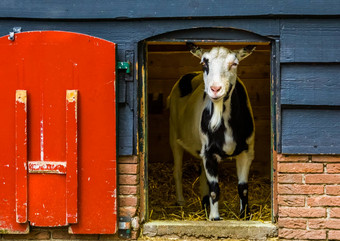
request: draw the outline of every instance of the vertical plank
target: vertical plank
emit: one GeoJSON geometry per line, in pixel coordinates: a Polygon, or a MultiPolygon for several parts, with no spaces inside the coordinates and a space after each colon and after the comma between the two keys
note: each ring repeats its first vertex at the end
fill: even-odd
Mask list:
{"type": "Polygon", "coordinates": [[[77,196],[78,182],[77,159],[78,159],[77,154],[77,112],[78,90],[67,90],[66,93],[66,159],[67,163],[66,182],[66,198],[67,220],[68,223],[77,223],[78,219],[77,212],[78,212],[77,203],[77,196]]]}
{"type": "Polygon", "coordinates": [[[15,157],[16,173],[15,171],[16,189],[15,195],[16,197],[16,223],[27,223],[27,90],[16,90],[15,113],[15,157]]]}

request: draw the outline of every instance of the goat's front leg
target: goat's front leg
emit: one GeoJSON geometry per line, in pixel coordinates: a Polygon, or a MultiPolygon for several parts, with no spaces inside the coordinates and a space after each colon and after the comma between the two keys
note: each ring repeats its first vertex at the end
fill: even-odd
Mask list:
{"type": "Polygon", "coordinates": [[[208,184],[209,188],[209,192],[210,210],[209,219],[213,221],[221,220],[220,217],[218,207],[218,202],[220,194],[220,190],[218,182],[218,165],[217,158],[213,155],[203,155],[203,159],[204,167],[208,184]]]}
{"type": "Polygon", "coordinates": [[[239,156],[236,157],[236,161],[238,180],[238,191],[240,199],[240,219],[244,218],[248,219],[250,215],[248,200],[248,179],[249,171],[253,157],[254,156],[250,153],[246,152],[242,152],[239,156]]]}
{"type": "Polygon", "coordinates": [[[185,204],[185,200],[183,194],[182,175],[182,168],[183,152],[183,148],[179,145],[176,142],[176,144],[172,146],[173,155],[174,159],[174,171],[173,173],[175,182],[176,190],[177,204],[181,206],[184,206],[185,204]]]}
{"type": "Polygon", "coordinates": [[[209,195],[209,189],[206,174],[204,166],[203,161],[201,162],[200,181],[200,189],[201,199],[202,209],[208,208],[210,206],[209,195]]]}

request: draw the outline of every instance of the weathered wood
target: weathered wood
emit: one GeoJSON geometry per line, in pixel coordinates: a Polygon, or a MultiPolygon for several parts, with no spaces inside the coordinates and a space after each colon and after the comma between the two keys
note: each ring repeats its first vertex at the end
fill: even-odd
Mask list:
{"type": "Polygon", "coordinates": [[[319,64],[317,65],[312,65],[300,64],[298,65],[282,65],[281,70],[281,103],[287,105],[315,105],[336,106],[340,106],[340,100],[339,96],[340,90],[340,64],[326,65],[319,64]]]}
{"type": "Polygon", "coordinates": [[[136,147],[133,145],[134,141],[134,124],[133,126],[134,118],[133,112],[127,105],[123,105],[121,104],[119,105],[118,106],[118,122],[119,128],[117,129],[118,133],[119,153],[121,155],[131,155],[131,154],[136,147]]]}
{"type": "Polygon", "coordinates": [[[340,154],[340,144],[339,140],[340,132],[340,110],[330,110],[308,109],[284,109],[282,112],[282,153],[307,154],[340,154]]]}
{"type": "Polygon", "coordinates": [[[340,62],[340,55],[338,54],[340,50],[340,28],[339,19],[329,19],[326,18],[322,19],[286,19],[281,21],[281,62],[317,62],[315,63],[324,62],[340,62]]]}
{"type": "Polygon", "coordinates": [[[255,2],[251,0],[227,1],[220,0],[216,1],[210,1],[198,0],[193,2],[176,0],[169,2],[164,1],[155,3],[154,1],[134,1],[130,0],[122,1],[98,1],[95,3],[90,0],[77,0],[69,1],[65,0],[57,1],[45,1],[31,0],[27,1],[13,0],[2,0],[0,6],[0,17],[34,18],[61,19],[103,19],[107,18],[111,19],[144,18],[181,17],[207,17],[238,16],[255,16],[316,15],[339,15],[340,8],[336,1],[328,0],[320,0],[312,1],[304,0],[296,1],[292,0],[280,1],[264,0],[255,2]]]}
{"type": "Polygon", "coordinates": [[[27,181],[27,90],[16,90],[15,111],[15,170],[15,194],[16,200],[15,204],[16,216],[16,223],[27,223],[27,207],[28,195],[27,190],[28,186],[27,181]]]}
{"type": "Polygon", "coordinates": [[[77,223],[78,221],[78,163],[78,113],[78,90],[67,90],[66,93],[66,160],[67,164],[66,181],[66,215],[68,223],[77,223]]]}
{"type": "MultiPolygon", "coordinates": [[[[143,19],[143,21],[122,21],[118,20],[88,21],[62,21],[45,21],[23,20],[15,20],[9,19],[1,22],[0,35],[7,35],[10,30],[15,26],[22,26],[22,31],[43,30],[59,30],[84,33],[111,41],[116,43],[120,46],[126,43],[134,43],[158,35],[173,31],[185,29],[205,28],[204,32],[206,37],[201,40],[211,40],[212,38],[207,28],[215,28],[221,26],[228,28],[240,29],[252,32],[263,36],[278,35],[280,34],[279,22],[277,19],[257,19],[252,18],[248,19],[216,19],[212,22],[211,19],[193,19],[189,20],[183,19],[174,19],[154,21],[149,19],[143,19]]],[[[228,40],[224,38],[221,40],[228,40]]]]}

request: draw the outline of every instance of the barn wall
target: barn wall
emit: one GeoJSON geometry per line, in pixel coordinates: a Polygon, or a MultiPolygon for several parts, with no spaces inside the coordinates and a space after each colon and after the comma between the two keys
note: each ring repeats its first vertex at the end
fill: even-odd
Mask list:
{"type": "MultiPolygon", "coordinates": [[[[279,193],[273,197],[278,200],[278,223],[280,237],[286,239],[340,239],[340,204],[339,195],[340,173],[339,168],[340,158],[336,155],[318,155],[320,154],[340,154],[339,128],[340,106],[339,99],[340,77],[340,4],[335,0],[316,0],[258,1],[255,5],[253,0],[207,2],[201,0],[184,2],[179,0],[169,1],[168,6],[150,1],[122,1],[98,1],[94,5],[92,0],[35,1],[3,0],[0,4],[0,36],[6,35],[15,26],[21,26],[23,31],[46,30],[57,30],[78,32],[102,38],[118,44],[118,61],[126,61],[133,58],[133,75],[118,74],[119,155],[129,155],[124,157],[119,168],[120,201],[119,205],[124,215],[138,216],[140,201],[139,196],[141,167],[137,158],[138,108],[138,90],[141,84],[136,67],[138,63],[138,43],[146,38],[171,31],[201,27],[227,27],[246,30],[277,39],[280,44],[280,64],[278,84],[278,122],[281,126],[279,150],[289,155],[279,155],[277,166],[278,173],[274,172],[274,187],[279,193]]],[[[16,235],[0,234],[0,240],[45,239],[110,239],[118,236],[92,235],[69,235],[66,228],[54,229],[33,228],[30,235],[16,235]]]]}
{"type": "Polygon", "coordinates": [[[339,18],[335,19],[302,19],[304,20],[290,19],[282,20],[280,24],[280,32],[281,47],[280,51],[281,69],[281,93],[282,115],[282,152],[292,154],[296,153],[315,154],[340,154],[340,126],[339,122],[340,112],[340,103],[338,93],[340,86],[340,58],[338,54],[340,47],[340,31],[339,18]]]}
{"type": "Polygon", "coordinates": [[[131,19],[142,18],[187,17],[207,17],[270,16],[291,16],[312,15],[316,16],[333,15],[339,15],[340,6],[337,1],[329,0],[318,0],[314,1],[302,0],[298,1],[288,0],[284,2],[268,0],[263,0],[254,2],[253,0],[225,1],[221,0],[215,1],[207,1],[203,0],[189,1],[174,0],[168,3],[162,2],[161,4],[145,0],[139,1],[127,0],[123,2],[109,1],[99,1],[94,4],[92,0],[75,0],[71,1],[63,0],[57,2],[51,1],[42,2],[37,0],[32,0],[23,2],[19,0],[2,0],[0,6],[0,15],[4,17],[62,19],[96,19],[133,18],[131,19]]]}

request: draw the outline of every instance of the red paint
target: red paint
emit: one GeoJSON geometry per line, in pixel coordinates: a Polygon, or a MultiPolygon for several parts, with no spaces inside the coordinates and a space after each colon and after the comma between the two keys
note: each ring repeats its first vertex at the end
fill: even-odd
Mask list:
{"type": "Polygon", "coordinates": [[[15,156],[16,170],[15,174],[16,192],[16,223],[27,223],[27,104],[27,92],[24,90],[16,90],[15,111],[15,156]]]}
{"type": "Polygon", "coordinates": [[[66,187],[66,191],[67,193],[66,198],[67,220],[68,223],[77,223],[77,215],[78,211],[77,208],[78,196],[77,192],[78,188],[78,164],[77,158],[78,148],[77,125],[77,114],[78,106],[77,108],[78,96],[78,90],[67,90],[66,95],[66,158],[67,162],[66,187]]]}
{"type": "Polygon", "coordinates": [[[0,38],[0,92],[0,108],[5,118],[0,118],[0,230],[11,232],[27,232],[27,221],[34,226],[70,226],[70,233],[116,233],[116,163],[115,68],[115,44],[94,37],[72,33],[47,31],[45,32],[29,32],[17,34],[14,42],[8,40],[7,36],[0,38]],[[25,117],[24,107],[15,98],[16,90],[27,90],[27,117],[25,117]],[[66,90],[75,90],[73,98],[67,98],[66,90]],[[28,195],[28,203],[24,200],[28,195]],[[23,131],[27,127],[27,132],[23,131]]]}

